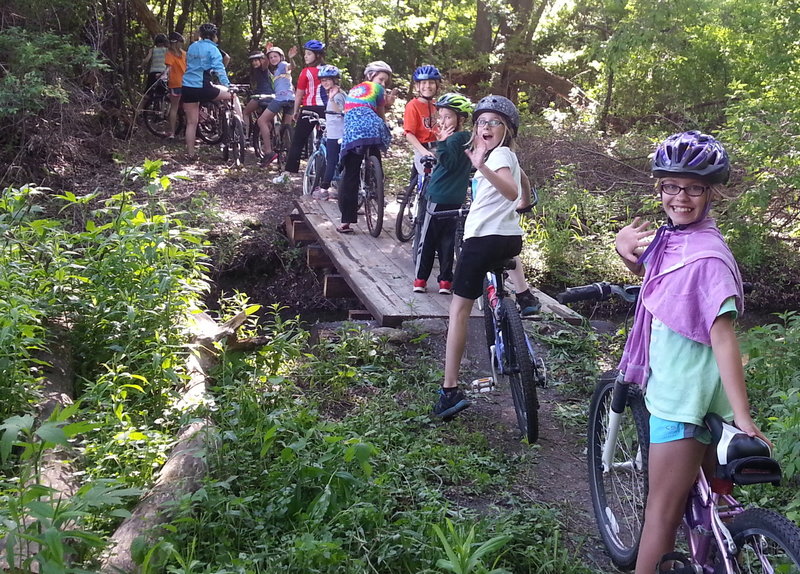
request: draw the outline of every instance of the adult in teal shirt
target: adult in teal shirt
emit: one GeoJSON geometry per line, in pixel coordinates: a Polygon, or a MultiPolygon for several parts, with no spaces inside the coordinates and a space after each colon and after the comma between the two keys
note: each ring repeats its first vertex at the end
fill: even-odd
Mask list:
{"type": "Polygon", "coordinates": [[[193,161],[196,157],[195,143],[200,103],[204,102],[225,100],[232,98],[235,112],[241,120],[242,115],[241,108],[238,98],[228,90],[230,83],[225,70],[222,54],[216,43],[218,33],[215,24],[207,23],[200,26],[198,32],[200,39],[192,44],[187,51],[187,68],[183,77],[182,92],[183,106],[186,118],[185,140],[188,158],[193,161]],[[219,84],[212,83],[211,72],[217,73],[219,84]]]}

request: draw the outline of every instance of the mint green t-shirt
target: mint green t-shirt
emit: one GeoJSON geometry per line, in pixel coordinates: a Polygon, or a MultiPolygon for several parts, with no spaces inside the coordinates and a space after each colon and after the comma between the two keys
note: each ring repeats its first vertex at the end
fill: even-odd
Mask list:
{"type": "MultiPolygon", "coordinates": [[[[725,420],[732,420],[733,412],[721,382],[718,366],[711,347],[687,338],[673,331],[654,317],[652,321],[649,354],[650,373],[647,384],[645,402],[650,413],[665,420],[703,425],[703,417],[710,412],[718,413],[725,420]]],[[[732,312],[735,319],[737,314],[734,297],[724,300],[717,316],[732,312]]]]}

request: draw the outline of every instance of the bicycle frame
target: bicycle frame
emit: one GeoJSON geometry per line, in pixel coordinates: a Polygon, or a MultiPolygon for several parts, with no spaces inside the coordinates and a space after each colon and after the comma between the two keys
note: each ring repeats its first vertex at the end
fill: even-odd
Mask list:
{"type": "MultiPolygon", "coordinates": [[[[717,555],[725,564],[725,574],[737,574],[733,557],[736,552],[736,546],[725,522],[743,512],[743,507],[732,495],[715,492],[701,467],[687,499],[683,522],[690,557],[693,563],[702,569],[703,574],[721,574],[712,562],[715,547],[719,551],[717,555]]],[[[625,407],[628,384],[618,379],[614,389],[608,423],[608,434],[603,448],[602,461],[604,474],[611,469],[614,448],[620,427],[621,414],[625,407]]],[[[635,460],[616,463],[615,468],[625,470],[640,470],[642,466],[641,446],[635,460]]]]}

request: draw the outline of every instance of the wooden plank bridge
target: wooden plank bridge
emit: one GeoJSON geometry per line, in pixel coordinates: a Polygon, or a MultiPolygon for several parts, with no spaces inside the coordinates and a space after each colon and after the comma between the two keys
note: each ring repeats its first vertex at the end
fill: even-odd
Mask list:
{"type": "MultiPolygon", "coordinates": [[[[335,231],[341,217],[336,202],[316,200],[304,195],[295,201],[298,213],[289,216],[286,223],[287,233],[292,244],[308,244],[307,261],[312,268],[326,268],[323,286],[327,297],[356,296],[378,323],[384,326],[397,326],[407,319],[448,317],[450,296],[437,294],[436,266],[429,280],[429,293],[412,293],[414,270],[411,258],[411,242],[400,243],[394,235],[395,221],[398,204],[394,201],[388,201],[382,234],[375,239],[369,233],[362,214],[353,234],[341,234],[335,231]]],[[[581,323],[582,317],[542,292],[531,289],[541,302],[543,314],[552,314],[571,323],[581,323]]],[[[481,316],[476,304],[472,312],[473,316],[481,316]]]]}

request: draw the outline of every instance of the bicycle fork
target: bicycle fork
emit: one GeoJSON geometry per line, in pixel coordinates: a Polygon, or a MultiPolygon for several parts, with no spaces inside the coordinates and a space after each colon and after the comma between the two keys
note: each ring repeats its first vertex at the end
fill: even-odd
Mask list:
{"type": "Polygon", "coordinates": [[[628,384],[622,380],[622,374],[620,374],[614,384],[611,401],[606,439],[603,446],[602,459],[602,466],[604,474],[608,472],[614,467],[632,470],[642,470],[642,461],[641,446],[637,449],[637,453],[634,460],[614,463],[614,457],[622,416],[627,403],[628,384]]]}

